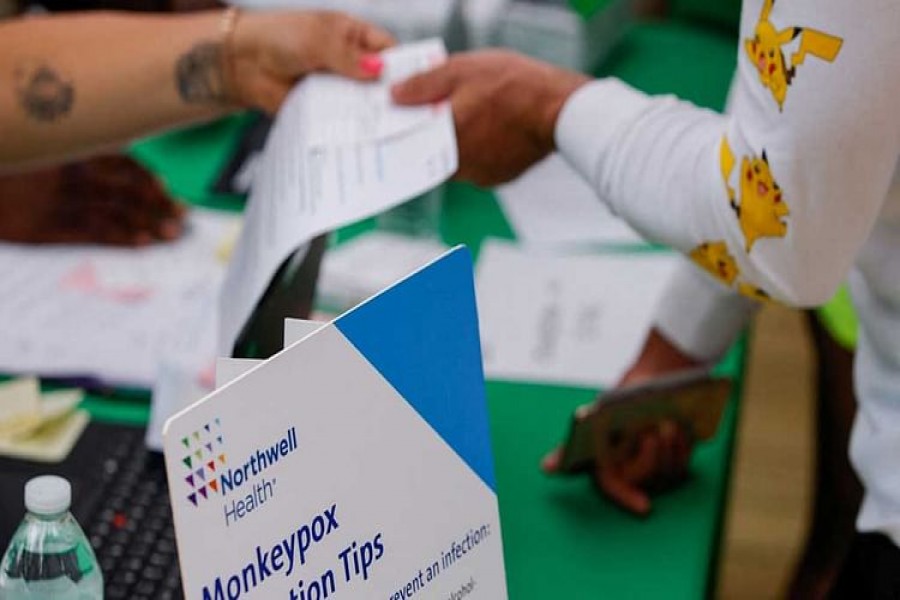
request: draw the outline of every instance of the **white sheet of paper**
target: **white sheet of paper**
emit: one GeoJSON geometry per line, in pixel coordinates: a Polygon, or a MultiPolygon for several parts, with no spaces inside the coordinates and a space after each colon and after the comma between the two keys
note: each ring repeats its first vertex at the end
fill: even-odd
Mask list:
{"type": "MultiPolygon", "coordinates": [[[[220,357],[216,359],[215,388],[219,389],[255,368],[266,361],[259,359],[241,359],[220,357]]],[[[327,323],[290,318],[285,320],[284,335],[284,344],[285,348],[297,342],[324,327],[327,323]]]]}
{"type": "Polygon", "coordinates": [[[188,407],[215,389],[216,331],[218,320],[218,286],[198,290],[191,310],[181,314],[177,321],[176,334],[169,337],[163,346],[162,357],[157,368],[153,387],[151,413],[144,440],[150,449],[162,450],[162,427],[170,416],[188,407]]]}
{"type": "Polygon", "coordinates": [[[288,347],[317,331],[326,325],[324,322],[298,319],[286,318],[284,325],[284,348],[288,347]]]}
{"type": "Polygon", "coordinates": [[[560,155],[553,154],[514,181],[498,188],[496,192],[502,208],[518,238],[523,243],[545,245],[612,244],[644,244],[642,238],[622,220],[614,216],[582,177],[572,169],[560,155]]]}
{"type": "Polygon", "coordinates": [[[448,105],[417,109],[403,109],[390,105],[387,91],[394,76],[404,76],[445,60],[446,52],[439,39],[391,49],[384,53],[387,75],[381,82],[365,84],[326,75],[310,76],[293,90],[281,110],[272,129],[260,165],[260,171],[249,200],[243,232],[226,279],[222,297],[219,342],[220,354],[226,354],[281,263],[296,249],[319,234],[376,214],[443,183],[457,168],[457,149],[452,114],[448,105]]]}
{"type": "Polygon", "coordinates": [[[374,231],[352,240],[326,253],[321,269],[317,290],[319,303],[338,312],[347,310],[379,292],[445,253],[449,247],[434,239],[413,238],[388,232],[374,231]]]}
{"type": "Polygon", "coordinates": [[[240,359],[219,357],[216,361],[215,388],[219,389],[266,361],[259,359],[240,359]]]}
{"type": "MultiPolygon", "coordinates": [[[[109,383],[150,388],[153,384],[160,362],[192,317],[211,297],[216,298],[226,268],[218,255],[223,241],[232,233],[239,219],[235,215],[196,210],[189,216],[187,232],[181,240],[140,249],[56,246],[31,247],[0,243],[0,332],[0,368],[3,372],[65,377],[92,376],[109,383]]],[[[213,321],[210,336],[216,335],[213,321]]]]}
{"type": "Polygon", "coordinates": [[[477,291],[486,378],[492,379],[549,383],[595,388],[612,386],[637,355],[651,325],[654,312],[676,263],[675,255],[654,252],[559,256],[524,250],[507,243],[486,242],[481,251],[477,269],[477,291]]]}

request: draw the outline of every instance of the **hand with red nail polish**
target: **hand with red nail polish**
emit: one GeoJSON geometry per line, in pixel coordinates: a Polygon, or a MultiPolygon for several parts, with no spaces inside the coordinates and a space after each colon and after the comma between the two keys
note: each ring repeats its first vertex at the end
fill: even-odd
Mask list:
{"type": "Polygon", "coordinates": [[[364,81],[378,79],[383,69],[383,62],[378,53],[395,44],[391,35],[378,27],[342,13],[327,11],[249,12],[241,14],[234,31],[234,59],[233,86],[238,104],[262,109],[270,113],[275,113],[288,93],[299,79],[312,72],[329,72],[364,81]]]}
{"type": "Polygon", "coordinates": [[[383,59],[377,54],[364,55],[360,60],[360,66],[363,71],[372,76],[380,76],[383,70],[384,64],[383,59]]]}

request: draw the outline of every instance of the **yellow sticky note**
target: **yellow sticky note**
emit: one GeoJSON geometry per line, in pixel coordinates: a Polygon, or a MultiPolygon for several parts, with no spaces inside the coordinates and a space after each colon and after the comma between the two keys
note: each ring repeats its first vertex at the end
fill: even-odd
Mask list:
{"type": "Polygon", "coordinates": [[[62,461],[66,458],[90,420],[88,413],[83,410],[77,410],[62,417],[44,423],[30,436],[18,439],[0,438],[0,455],[27,460],[46,463],[54,463],[62,461]]]}
{"type": "Polygon", "coordinates": [[[83,391],[76,389],[68,389],[44,393],[41,398],[40,403],[40,409],[43,422],[58,419],[75,410],[82,401],[84,396],[83,391]]]}
{"type": "Polygon", "coordinates": [[[42,423],[40,389],[37,380],[33,378],[24,378],[0,384],[0,437],[10,437],[26,434],[42,423]]]}

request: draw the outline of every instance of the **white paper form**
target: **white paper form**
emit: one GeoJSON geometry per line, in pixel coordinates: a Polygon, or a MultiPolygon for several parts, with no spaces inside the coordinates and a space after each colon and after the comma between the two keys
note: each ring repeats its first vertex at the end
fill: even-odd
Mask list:
{"type": "Polygon", "coordinates": [[[645,252],[627,254],[579,255],[560,256],[524,250],[507,243],[489,242],[482,247],[477,269],[477,292],[486,377],[490,379],[560,384],[595,388],[613,386],[636,357],[651,326],[653,315],[677,262],[675,256],[669,253],[645,252]]]}
{"type": "MultiPolygon", "coordinates": [[[[153,384],[161,361],[173,343],[218,292],[226,269],[219,256],[220,248],[238,225],[239,219],[233,215],[194,210],[189,218],[187,232],[181,240],[140,249],[54,246],[32,247],[0,243],[0,372],[66,377],[93,377],[109,383],[149,388],[153,384]]],[[[211,323],[206,337],[212,340],[209,352],[214,352],[215,321],[211,323]]]]}
{"type": "Polygon", "coordinates": [[[386,75],[381,82],[364,84],[326,75],[310,76],[292,91],[276,120],[269,137],[246,212],[244,229],[223,289],[219,338],[219,354],[229,355],[234,341],[279,266],[291,253],[317,235],[383,211],[439,185],[457,170],[457,149],[451,109],[445,104],[426,108],[406,109],[390,105],[389,88],[395,78],[402,78],[447,59],[442,42],[433,40],[385,51],[386,75]]]}
{"type": "Polygon", "coordinates": [[[616,245],[645,243],[640,236],[623,221],[614,216],[580,175],[573,170],[559,154],[553,154],[514,181],[498,188],[497,194],[504,212],[519,240],[526,244],[554,245],[558,246],[596,244],[616,245]]]}

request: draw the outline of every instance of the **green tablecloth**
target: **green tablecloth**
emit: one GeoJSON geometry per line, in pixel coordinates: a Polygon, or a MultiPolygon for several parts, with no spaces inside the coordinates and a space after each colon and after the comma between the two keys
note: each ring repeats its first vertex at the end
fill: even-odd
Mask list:
{"type": "MultiPolygon", "coordinates": [[[[487,385],[510,596],[514,599],[551,598],[636,597],[696,598],[705,596],[714,571],[726,496],[745,352],[742,341],[718,368],[738,381],[719,435],[694,453],[692,481],[683,488],[657,499],[654,515],[643,521],[625,514],[599,497],[585,479],[551,480],[539,473],[538,464],[542,454],[559,442],[574,407],[593,399],[592,390],[494,382],[487,385]]],[[[196,129],[151,140],[135,146],[133,154],[159,172],[176,195],[191,203],[232,209],[241,204],[238,198],[215,198],[207,192],[208,184],[230,150],[233,137],[245,121],[239,117],[196,129]]],[[[476,255],[482,240],[488,236],[512,238],[512,233],[491,193],[461,184],[449,185],[441,232],[448,243],[467,243],[476,255]]],[[[87,406],[98,419],[144,422],[148,409],[145,395],[123,397],[90,397],[87,406]]],[[[344,238],[374,226],[371,221],[344,230],[344,238]]]]}

